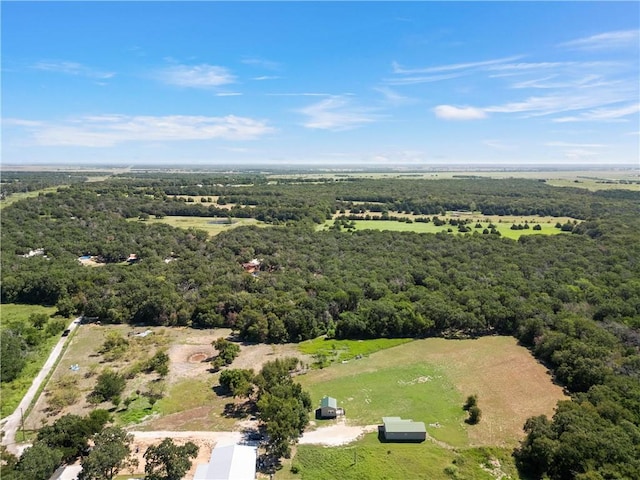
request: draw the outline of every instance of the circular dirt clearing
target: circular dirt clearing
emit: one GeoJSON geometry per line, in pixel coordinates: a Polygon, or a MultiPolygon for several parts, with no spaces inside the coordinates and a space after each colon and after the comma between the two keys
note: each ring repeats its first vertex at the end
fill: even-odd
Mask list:
{"type": "Polygon", "coordinates": [[[194,354],[193,354],[189,357],[188,362],[191,363],[200,363],[204,361],[208,358],[208,353],[199,352],[194,354]]]}

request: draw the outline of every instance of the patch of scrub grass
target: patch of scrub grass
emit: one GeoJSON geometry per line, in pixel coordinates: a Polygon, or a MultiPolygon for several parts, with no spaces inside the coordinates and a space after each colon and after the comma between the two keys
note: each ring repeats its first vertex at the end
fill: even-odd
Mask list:
{"type": "Polygon", "coordinates": [[[295,479],[310,480],[336,478],[343,480],[412,479],[457,479],[496,480],[502,472],[509,476],[504,478],[518,479],[519,475],[512,459],[510,449],[488,448],[455,450],[447,449],[427,440],[421,443],[381,443],[375,433],[366,435],[360,440],[349,445],[329,448],[315,445],[299,445],[295,456],[275,476],[276,480],[291,480],[295,479]]]}
{"type": "Polygon", "coordinates": [[[464,400],[454,385],[440,368],[425,363],[417,363],[405,366],[383,367],[375,371],[360,372],[351,370],[347,375],[337,374],[324,381],[318,381],[312,372],[300,378],[300,382],[310,394],[314,406],[319,404],[321,398],[326,395],[336,398],[339,406],[345,409],[347,421],[359,425],[380,424],[383,416],[395,416],[424,422],[430,436],[454,446],[464,446],[468,444],[467,432],[463,425],[465,415],[461,408],[464,400]]]}
{"type": "Polygon", "coordinates": [[[174,384],[169,388],[164,397],[156,403],[156,407],[161,414],[167,415],[203,406],[210,405],[216,396],[212,389],[212,385],[216,382],[213,378],[209,381],[205,381],[194,379],[184,379],[174,384]]]}
{"type": "Polygon", "coordinates": [[[302,353],[312,355],[321,355],[326,357],[327,361],[346,361],[354,358],[358,356],[366,356],[378,351],[389,348],[409,342],[413,340],[409,338],[384,338],[365,340],[345,340],[329,339],[325,337],[320,337],[302,342],[297,346],[302,353]]]}
{"type": "Polygon", "coordinates": [[[157,408],[153,407],[147,398],[143,396],[139,396],[134,400],[123,410],[117,411],[115,417],[116,423],[122,425],[128,425],[140,423],[142,421],[147,417],[157,412],[157,408]]]}
{"type": "Polygon", "coordinates": [[[365,435],[363,439],[346,446],[328,448],[314,445],[300,445],[289,469],[278,472],[275,479],[295,479],[312,480],[339,479],[343,480],[422,479],[446,478],[442,471],[455,459],[455,454],[428,441],[421,443],[381,443],[375,433],[365,435]],[[299,473],[292,474],[291,468],[299,473]]]}

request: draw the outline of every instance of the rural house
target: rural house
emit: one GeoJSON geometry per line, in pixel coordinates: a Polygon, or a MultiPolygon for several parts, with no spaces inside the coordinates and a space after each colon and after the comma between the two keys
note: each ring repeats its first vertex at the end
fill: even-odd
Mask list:
{"type": "Polygon", "coordinates": [[[321,399],[321,403],[320,407],[316,411],[316,418],[321,419],[331,419],[344,414],[344,409],[337,406],[337,399],[330,397],[326,396],[321,399]]]}
{"type": "Polygon", "coordinates": [[[254,480],[256,475],[256,458],[257,454],[256,447],[232,444],[233,445],[219,446],[215,447],[212,452],[209,463],[198,465],[195,473],[194,480],[254,480]]]}
{"type": "Polygon", "coordinates": [[[426,440],[426,428],[424,422],[415,422],[409,419],[403,419],[399,417],[383,417],[383,425],[379,429],[379,433],[384,441],[417,442],[421,442],[426,440]]]}

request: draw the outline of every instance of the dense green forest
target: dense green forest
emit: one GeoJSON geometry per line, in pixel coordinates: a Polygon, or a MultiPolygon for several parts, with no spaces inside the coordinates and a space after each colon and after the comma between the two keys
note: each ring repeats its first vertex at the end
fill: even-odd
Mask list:
{"type": "Polygon", "coordinates": [[[473,179],[433,180],[404,179],[274,180],[258,175],[198,175],[119,177],[104,182],[78,183],[6,207],[2,216],[2,302],[56,305],[60,313],[99,317],[102,322],[234,328],[243,339],[262,342],[296,342],[325,334],[339,338],[514,335],[554,372],[556,378],[573,396],[571,402],[561,403],[553,419],[533,418],[525,426],[527,437],[515,454],[519,467],[535,477],[597,479],[640,478],[640,193],[613,190],[597,192],[548,186],[544,181],[473,179]],[[481,234],[456,235],[379,231],[315,231],[315,226],[344,209],[394,214],[440,215],[450,210],[471,210],[489,214],[570,216],[581,220],[569,235],[521,237],[518,241],[481,234]],[[241,227],[210,238],[203,232],[144,222],[149,216],[251,217],[272,224],[272,228],[241,227]],[[77,262],[80,255],[98,256],[103,266],[87,267],[77,262]],[[242,266],[254,258],[260,262],[257,272],[249,273],[242,266]],[[46,255],[22,256],[41,247],[46,255]],[[124,261],[134,252],[138,262],[124,261]]]}

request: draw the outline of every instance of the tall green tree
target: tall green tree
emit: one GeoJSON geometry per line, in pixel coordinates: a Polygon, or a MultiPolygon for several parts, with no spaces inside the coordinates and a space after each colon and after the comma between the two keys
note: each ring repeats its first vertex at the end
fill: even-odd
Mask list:
{"type": "Polygon", "coordinates": [[[192,442],[188,442],[183,445],[176,445],[171,438],[165,438],[160,444],[151,446],[145,451],[144,456],[146,461],[145,470],[145,480],[179,480],[183,478],[186,473],[191,467],[192,461],[197,455],[199,447],[192,442]]]}
{"type": "Polygon", "coordinates": [[[0,336],[0,377],[2,382],[8,382],[14,380],[20,373],[24,367],[26,361],[24,356],[25,342],[17,333],[10,329],[2,329],[0,336]]]}
{"type": "Polygon", "coordinates": [[[119,427],[108,427],[94,436],[94,446],[88,455],[82,458],[81,463],[82,467],[82,471],[79,476],[79,480],[112,480],[120,470],[128,467],[137,465],[137,461],[132,455],[130,447],[134,437],[119,427]]]}
{"type": "Polygon", "coordinates": [[[18,479],[23,480],[48,480],[62,462],[63,454],[60,449],[52,448],[41,442],[35,442],[33,446],[26,449],[21,456],[15,468],[18,473],[18,479]]]}

